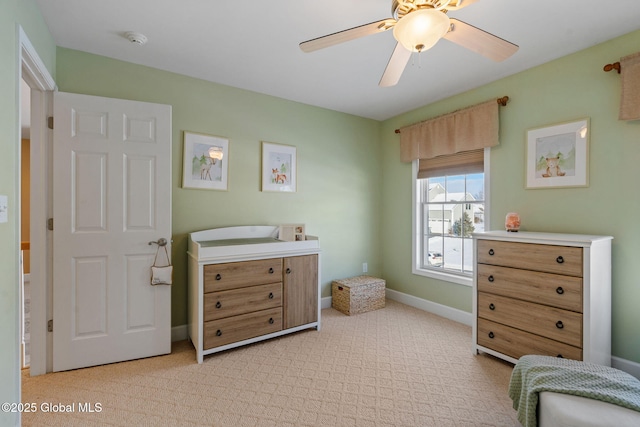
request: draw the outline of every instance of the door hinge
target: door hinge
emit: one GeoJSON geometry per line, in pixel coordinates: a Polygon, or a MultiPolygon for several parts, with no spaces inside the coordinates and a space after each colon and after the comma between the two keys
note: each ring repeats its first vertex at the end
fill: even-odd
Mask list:
{"type": "Polygon", "coordinates": [[[53,332],[53,319],[52,319],[47,322],[47,331],[49,332],[53,332]]]}
{"type": "Polygon", "coordinates": [[[49,230],[53,230],[54,228],[54,220],[53,218],[49,218],[47,221],[47,229],[49,230]]]}
{"type": "Polygon", "coordinates": [[[54,118],[53,116],[49,116],[48,118],[47,116],[47,125],[49,129],[54,129],[54,118]]]}

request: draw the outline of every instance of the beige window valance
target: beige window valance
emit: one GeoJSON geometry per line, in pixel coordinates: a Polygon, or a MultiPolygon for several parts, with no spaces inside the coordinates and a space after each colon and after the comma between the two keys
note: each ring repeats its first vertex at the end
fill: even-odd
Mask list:
{"type": "Polygon", "coordinates": [[[487,147],[491,147],[499,144],[499,104],[494,99],[489,101],[408,126],[400,129],[401,162],[410,162],[416,159],[426,159],[468,151],[483,149],[487,147]]]}
{"type": "Polygon", "coordinates": [[[640,120],[640,52],[619,59],[620,61],[621,85],[621,101],[619,115],[619,120],[640,120]]]}

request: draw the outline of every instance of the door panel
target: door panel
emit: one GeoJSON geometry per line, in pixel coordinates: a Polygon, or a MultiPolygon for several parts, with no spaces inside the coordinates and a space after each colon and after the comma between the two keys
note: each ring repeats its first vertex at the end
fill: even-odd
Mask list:
{"type": "Polygon", "coordinates": [[[79,339],[100,336],[104,336],[107,332],[107,261],[106,257],[73,257],[72,288],[70,305],[74,309],[71,314],[73,328],[72,339],[79,339]]]}
{"type": "Polygon", "coordinates": [[[106,173],[107,156],[103,153],[91,153],[73,152],[72,157],[71,185],[72,197],[72,228],[74,232],[106,231],[106,200],[107,192],[106,173]]]}
{"type": "MultiPolygon", "coordinates": [[[[169,353],[170,349],[171,290],[169,286],[150,286],[150,270],[157,246],[148,244],[162,237],[171,240],[171,106],[56,92],[54,102],[55,125],[53,154],[54,266],[53,296],[54,300],[53,371],[65,370],[169,353]]],[[[166,261],[162,250],[157,260],[165,266],[166,261]]]]}
{"type": "Polygon", "coordinates": [[[127,230],[152,230],[155,226],[155,182],[148,178],[155,175],[156,168],[154,158],[149,156],[125,156],[124,160],[125,164],[124,188],[125,194],[124,198],[126,205],[124,210],[125,214],[125,226],[127,230]]]}

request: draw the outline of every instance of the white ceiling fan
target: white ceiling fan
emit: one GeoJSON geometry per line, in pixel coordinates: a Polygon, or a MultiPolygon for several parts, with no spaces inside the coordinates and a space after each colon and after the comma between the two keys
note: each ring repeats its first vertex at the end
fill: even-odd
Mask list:
{"type": "Polygon", "coordinates": [[[496,36],[457,19],[448,17],[446,12],[458,10],[479,0],[392,0],[392,17],[313,39],[300,43],[301,51],[311,52],[351,40],[391,29],[397,43],[381,79],[379,85],[385,87],[397,84],[408,62],[412,52],[422,52],[433,47],[442,37],[495,61],[505,60],[518,50],[518,46],[496,36]]]}

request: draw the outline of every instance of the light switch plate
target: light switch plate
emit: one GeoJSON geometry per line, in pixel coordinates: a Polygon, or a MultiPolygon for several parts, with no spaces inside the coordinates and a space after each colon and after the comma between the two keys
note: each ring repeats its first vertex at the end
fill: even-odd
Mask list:
{"type": "Polygon", "coordinates": [[[0,195],[0,223],[4,223],[8,222],[8,197],[5,195],[0,195]]]}

